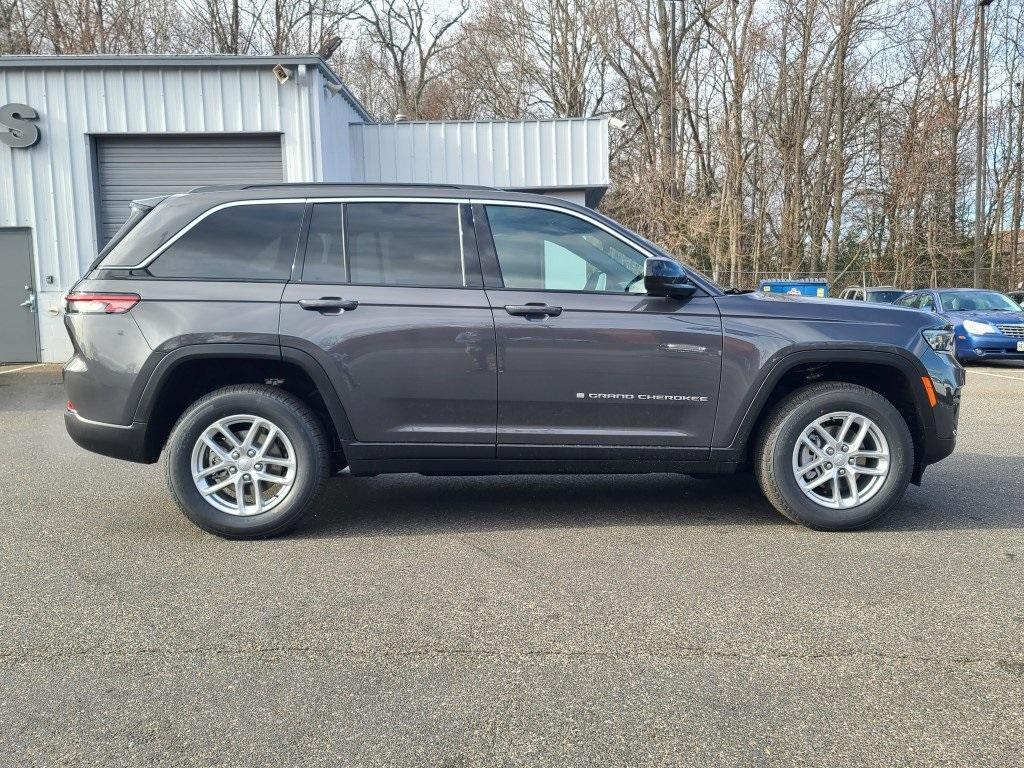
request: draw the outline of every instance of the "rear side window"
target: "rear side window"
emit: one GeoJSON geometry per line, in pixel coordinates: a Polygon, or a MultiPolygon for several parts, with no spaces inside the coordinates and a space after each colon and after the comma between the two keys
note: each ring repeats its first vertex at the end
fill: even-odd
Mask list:
{"type": "Polygon", "coordinates": [[[344,250],[350,282],[358,284],[435,287],[462,287],[466,285],[466,271],[461,245],[458,205],[443,203],[368,203],[347,203],[344,208],[345,239],[344,250]]]}
{"type": "Polygon", "coordinates": [[[304,205],[300,203],[279,203],[230,206],[208,215],[167,248],[149,267],[149,272],[156,277],[204,279],[266,280],[288,280],[296,248],[304,205]]]}

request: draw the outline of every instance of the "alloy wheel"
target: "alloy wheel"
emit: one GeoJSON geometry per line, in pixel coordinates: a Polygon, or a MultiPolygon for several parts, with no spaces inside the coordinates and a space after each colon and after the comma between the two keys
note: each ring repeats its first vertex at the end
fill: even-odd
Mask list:
{"type": "Polygon", "coordinates": [[[866,503],[878,493],[888,477],[891,463],[888,443],[880,427],[866,415],[845,411],[836,411],[817,418],[803,429],[794,446],[792,457],[792,469],[798,486],[805,496],[818,505],[834,509],[850,509],[866,503]]]}
{"type": "Polygon", "coordinates": [[[291,441],[281,428],[267,419],[252,415],[240,414],[219,419],[208,426],[196,441],[191,456],[191,474],[196,487],[207,502],[217,509],[228,514],[242,516],[258,515],[269,511],[281,503],[289,494],[294,484],[296,468],[296,456],[291,441]]]}

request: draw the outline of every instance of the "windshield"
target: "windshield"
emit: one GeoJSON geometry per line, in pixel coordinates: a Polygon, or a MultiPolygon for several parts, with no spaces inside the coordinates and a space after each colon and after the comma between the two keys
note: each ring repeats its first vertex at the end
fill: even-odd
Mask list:
{"type": "Polygon", "coordinates": [[[1008,297],[1003,294],[993,291],[958,291],[939,294],[944,311],[953,312],[986,311],[996,311],[1019,312],[1020,308],[1008,297]]]}
{"type": "Polygon", "coordinates": [[[871,301],[878,302],[890,303],[902,296],[904,292],[899,290],[882,290],[880,291],[868,291],[868,296],[871,301]]]}

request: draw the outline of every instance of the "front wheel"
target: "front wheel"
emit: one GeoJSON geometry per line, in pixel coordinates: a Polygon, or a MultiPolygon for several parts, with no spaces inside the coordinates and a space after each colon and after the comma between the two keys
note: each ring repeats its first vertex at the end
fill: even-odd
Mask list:
{"type": "Polygon", "coordinates": [[[307,511],[330,471],[329,443],[317,416],[299,399],[284,391],[264,385],[236,385],[214,391],[192,404],[176,423],[166,449],[166,477],[172,495],[186,516],[200,528],[227,538],[257,538],[278,535],[292,529],[307,511]]]}
{"type": "Polygon", "coordinates": [[[914,446],[907,424],[893,404],[877,392],[852,384],[837,382],[808,386],[793,393],[777,406],[767,420],[755,446],[755,473],[763,492],[776,509],[790,519],[819,530],[851,530],[863,527],[895,507],[906,490],[913,468],[914,446]]]}

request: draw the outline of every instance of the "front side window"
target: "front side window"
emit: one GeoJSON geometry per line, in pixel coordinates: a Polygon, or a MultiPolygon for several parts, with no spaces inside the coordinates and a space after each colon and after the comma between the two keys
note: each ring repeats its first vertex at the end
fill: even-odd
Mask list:
{"type": "Polygon", "coordinates": [[[488,205],[486,211],[505,288],[522,289],[644,293],[643,279],[645,258],[643,254],[597,226],[574,216],[546,209],[514,206],[488,205]]]}
{"type": "Polygon", "coordinates": [[[433,287],[462,287],[467,285],[466,272],[461,245],[458,205],[449,203],[391,202],[346,203],[344,211],[345,227],[345,257],[348,263],[350,282],[360,284],[433,287]]]}
{"type": "Polygon", "coordinates": [[[926,294],[920,297],[918,307],[927,311],[935,311],[935,303],[934,298],[930,295],[926,294]]]}
{"type": "Polygon", "coordinates": [[[157,277],[203,279],[265,280],[288,280],[292,266],[304,207],[302,203],[277,203],[273,204],[248,204],[225,207],[205,217],[162,252],[149,267],[150,274],[157,277]]]}

